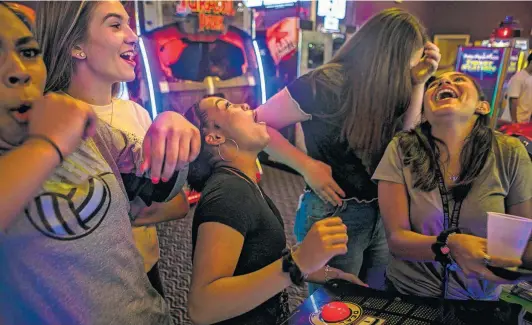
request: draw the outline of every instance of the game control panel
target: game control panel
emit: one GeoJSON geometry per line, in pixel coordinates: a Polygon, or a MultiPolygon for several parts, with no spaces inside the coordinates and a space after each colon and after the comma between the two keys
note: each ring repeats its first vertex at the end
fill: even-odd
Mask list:
{"type": "Polygon", "coordinates": [[[374,316],[367,315],[363,315],[361,308],[357,305],[349,302],[335,301],[324,305],[320,311],[312,313],[310,316],[310,320],[311,324],[320,325],[327,325],[331,324],[340,325],[380,325],[385,324],[385,320],[374,316]]]}

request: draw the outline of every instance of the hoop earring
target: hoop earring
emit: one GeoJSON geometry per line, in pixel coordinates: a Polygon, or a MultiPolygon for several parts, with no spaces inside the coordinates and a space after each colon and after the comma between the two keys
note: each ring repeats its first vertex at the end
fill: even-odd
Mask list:
{"type": "MultiPolygon", "coordinates": [[[[223,143],[218,145],[218,154],[221,159],[226,162],[232,162],[232,160],[225,159],[222,155],[220,149],[220,148],[223,143]]],[[[227,138],[227,140],[232,141],[234,144],[237,150],[237,154],[238,156],[239,148],[238,143],[234,140],[229,138],[227,138]]]]}

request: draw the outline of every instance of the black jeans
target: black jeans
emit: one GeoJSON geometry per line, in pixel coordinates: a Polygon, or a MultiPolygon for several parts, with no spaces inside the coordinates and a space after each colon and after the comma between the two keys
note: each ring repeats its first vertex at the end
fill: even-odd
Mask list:
{"type": "Polygon", "coordinates": [[[154,289],[164,298],[165,297],[162,283],[160,275],[158,266],[158,262],[156,262],[154,266],[152,268],[147,274],[149,280],[154,289]]]}

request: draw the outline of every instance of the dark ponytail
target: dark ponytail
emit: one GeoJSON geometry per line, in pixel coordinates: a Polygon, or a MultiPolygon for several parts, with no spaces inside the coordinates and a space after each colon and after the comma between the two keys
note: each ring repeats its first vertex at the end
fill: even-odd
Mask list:
{"type": "Polygon", "coordinates": [[[212,175],[214,169],[213,162],[214,157],[209,150],[206,149],[204,128],[207,123],[207,114],[199,111],[199,103],[195,103],[184,116],[200,130],[201,142],[200,154],[198,156],[189,166],[188,183],[191,189],[197,192],[201,192],[210,176],[212,175]]]}

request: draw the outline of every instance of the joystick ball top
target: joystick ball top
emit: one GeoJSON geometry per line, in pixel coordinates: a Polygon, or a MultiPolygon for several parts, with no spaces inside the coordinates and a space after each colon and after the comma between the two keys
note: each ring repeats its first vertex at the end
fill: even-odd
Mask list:
{"type": "Polygon", "coordinates": [[[351,316],[351,311],[349,307],[345,303],[341,302],[332,302],[323,306],[321,313],[321,317],[325,322],[329,323],[333,323],[340,322],[346,319],[351,316]]]}

